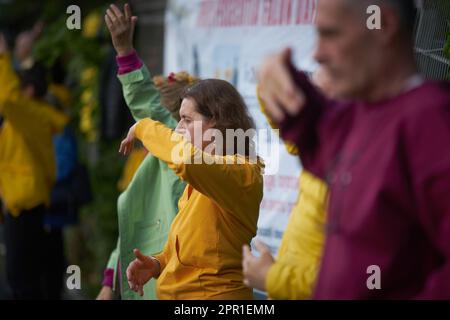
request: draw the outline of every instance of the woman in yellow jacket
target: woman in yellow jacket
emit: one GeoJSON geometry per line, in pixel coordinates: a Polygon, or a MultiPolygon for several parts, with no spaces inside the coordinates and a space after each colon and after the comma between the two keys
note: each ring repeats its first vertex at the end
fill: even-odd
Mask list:
{"type": "Polygon", "coordinates": [[[46,207],[49,203],[50,193],[56,179],[56,170],[55,157],[52,137],[63,130],[68,120],[65,115],[57,111],[43,99],[47,90],[47,86],[43,69],[36,66],[21,72],[20,80],[13,69],[11,58],[4,37],[0,32],[0,115],[5,119],[0,131],[0,197],[6,209],[5,220],[5,232],[6,264],[7,276],[13,299],[38,299],[47,298],[47,290],[41,281],[45,276],[43,253],[48,251],[43,224],[46,207]]]}
{"type": "Polygon", "coordinates": [[[200,81],[189,88],[183,96],[180,112],[180,121],[174,132],[160,123],[149,119],[141,120],[131,128],[127,137],[122,143],[120,150],[126,154],[130,149],[136,136],[152,154],[165,162],[183,180],[188,183],[179,203],[179,212],[173,221],[167,242],[163,251],[154,257],[143,256],[139,250],[135,250],[136,259],[128,265],[127,276],[131,289],[142,294],[143,285],[153,277],[157,278],[157,294],[159,299],[252,299],[252,290],[244,285],[241,264],[243,244],[248,244],[256,234],[260,203],[263,195],[263,165],[254,152],[249,135],[245,136],[254,126],[242,98],[232,85],[222,80],[210,79],[200,81]],[[231,132],[226,129],[236,130],[241,129],[242,136],[238,131],[231,132]]]}

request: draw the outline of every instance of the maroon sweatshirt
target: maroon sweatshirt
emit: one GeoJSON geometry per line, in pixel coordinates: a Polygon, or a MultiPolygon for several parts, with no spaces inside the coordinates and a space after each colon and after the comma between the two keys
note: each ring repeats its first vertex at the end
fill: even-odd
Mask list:
{"type": "Polygon", "coordinates": [[[280,125],[283,138],[296,144],[299,149],[304,168],[326,181],[331,189],[327,216],[326,241],[322,263],[314,295],[315,299],[384,299],[437,298],[450,299],[450,92],[448,84],[431,82],[426,82],[395,97],[374,103],[329,101],[319,94],[309,82],[303,73],[295,72],[296,83],[306,93],[307,105],[298,116],[288,118],[280,125]],[[381,289],[369,289],[366,282],[374,272],[367,268],[373,265],[380,267],[381,289]]]}

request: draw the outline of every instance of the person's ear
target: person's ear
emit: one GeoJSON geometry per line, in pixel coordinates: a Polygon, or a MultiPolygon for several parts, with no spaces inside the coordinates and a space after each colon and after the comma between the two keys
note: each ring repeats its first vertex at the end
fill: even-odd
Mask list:
{"type": "Polygon", "coordinates": [[[208,130],[210,128],[214,128],[216,126],[216,122],[214,118],[213,118],[209,120],[208,119],[207,125],[208,130]]]}
{"type": "Polygon", "coordinates": [[[401,21],[398,13],[392,8],[383,4],[381,7],[381,30],[375,30],[380,40],[383,45],[391,44],[392,42],[397,41],[397,36],[401,31],[401,21]]]}

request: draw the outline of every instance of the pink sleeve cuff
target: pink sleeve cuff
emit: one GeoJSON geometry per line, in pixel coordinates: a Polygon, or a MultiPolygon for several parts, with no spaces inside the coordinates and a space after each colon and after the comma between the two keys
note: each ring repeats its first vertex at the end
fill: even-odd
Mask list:
{"type": "Polygon", "coordinates": [[[113,288],[114,269],[108,268],[104,270],[103,279],[102,285],[105,286],[113,288]]]}
{"type": "Polygon", "coordinates": [[[129,73],[133,71],[137,70],[141,68],[143,64],[142,62],[135,51],[133,51],[133,52],[125,56],[117,56],[116,59],[118,67],[118,73],[119,75],[129,73]]]}

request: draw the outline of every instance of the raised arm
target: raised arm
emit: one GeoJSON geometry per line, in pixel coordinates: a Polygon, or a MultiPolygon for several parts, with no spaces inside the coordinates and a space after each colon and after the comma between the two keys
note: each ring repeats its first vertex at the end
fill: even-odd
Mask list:
{"type": "Polygon", "coordinates": [[[105,17],[105,21],[111,35],[113,45],[117,53],[118,73],[118,77],[122,85],[125,100],[135,120],[138,121],[144,118],[150,118],[159,121],[172,128],[176,127],[176,121],[171,115],[169,111],[161,105],[160,96],[159,92],[152,80],[148,70],[136,53],[133,46],[133,38],[137,17],[132,15],[129,5],[125,4],[123,13],[116,5],[111,5],[107,11],[105,17]]]}
{"type": "Polygon", "coordinates": [[[66,116],[55,110],[50,106],[43,102],[23,96],[20,91],[19,80],[17,74],[13,69],[10,55],[6,49],[4,49],[6,45],[1,43],[5,39],[0,34],[0,113],[15,129],[31,135],[37,130],[41,130],[43,125],[47,125],[53,134],[57,133],[62,131],[68,120],[66,116]]]}
{"type": "Polygon", "coordinates": [[[270,117],[272,126],[279,125],[281,132],[281,136],[287,145],[295,145],[301,155],[302,164],[308,169],[309,163],[313,161],[319,138],[319,127],[321,122],[329,108],[330,103],[315,87],[308,79],[304,73],[296,70],[293,65],[291,59],[291,53],[289,49],[286,49],[277,54],[267,58],[260,69],[259,76],[258,93],[266,114],[270,117]]]}
{"type": "Polygon", "coordinates": [[[251,164],[239,156],[215,156],[202,151],[183,138],[184,137],[158,122],[147,118],[140,121],[130,129],[128,136],[121,145],[121,149],[125,154],[129,152],[134,138],[141,140],[149,152],[166,163],[181,179],[185,181],[198,191],[213,200],[224,209],[230,212],[236,212],[236,199],[240,199],[240,203],[247,202],[248,206],[258,205],[262,197],[262,177],[263,163],[251,164]],[[261,188],[255,188],[255,184],[260,184],[261,188]]]}

